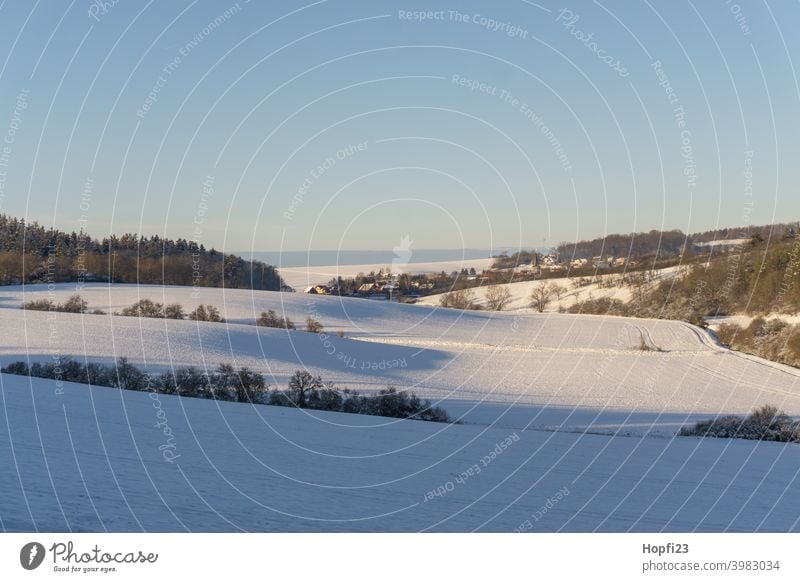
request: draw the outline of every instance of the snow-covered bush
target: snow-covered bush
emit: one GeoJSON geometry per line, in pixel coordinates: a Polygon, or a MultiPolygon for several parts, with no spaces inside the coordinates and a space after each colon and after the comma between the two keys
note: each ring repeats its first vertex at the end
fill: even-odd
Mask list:
{"type": "Polygon", "coordinates": [[[752,440],[759,440],[800,443],[800,422],[793,420],[782,411],[771,405],[766,405],[757,409],[745,418],[733,415],[725,416],[698,422],[693,427],[685,427],[680,430],[679,436],[698,436],[720,438],[738,438],[752,440]]]}

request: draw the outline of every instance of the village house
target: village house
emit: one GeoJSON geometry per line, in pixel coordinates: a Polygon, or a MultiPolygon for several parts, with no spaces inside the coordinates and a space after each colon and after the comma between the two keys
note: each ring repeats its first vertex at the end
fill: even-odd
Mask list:
{"type": "Polygon", "coordinates": [[[326,285],[314,285],[306,288],[304,292],[310,294],[329,295],[333,294],[331,288],[326,285]]]}

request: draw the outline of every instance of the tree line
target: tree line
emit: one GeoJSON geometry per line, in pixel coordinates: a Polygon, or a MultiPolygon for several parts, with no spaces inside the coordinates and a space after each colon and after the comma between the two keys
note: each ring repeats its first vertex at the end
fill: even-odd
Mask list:
{"type": "Polygon", "coordinates": [[[724,228],[711,230],[693,234],[691,237],[692,243],[704,243],[714,241],[758,237],[762,240],[770,240],[777,241],[784,240],[788,238],[794,238],[800,230],[800,223],[795,222],[791,223],[780,223],[776,224],[730,228],[724,228]]]}
{"type": "Polygon", "coordinates": [[[141,370],[123,357],[111,365],[96,363],[83,363],[67,358],[47,363],[16,361],[0,369],[4,373],[120,389],[216,400],[289,407],[437,422],[452,422],[443,409],[417,397],[413,392],[399,391],[391,386],[375,394],[363,395],[348,389],[341,390],[332,382],[324,382],[320,375],[315,376],[306,370],[298,370],[291,376],[286,389],[270,389],[262,374],[245,367],[235,368],[231,364],[223,363],[210,373],[191,366],[178,368],[157,375],[141,370]]]}
{"type": "Polygon", "coordinates": [[[232,254],[226,254],[192,240],[163,238],[157,235],[146,237],[135,234],[114,235],[100,239],[94,238],[85,233],[65,232],[0,213],[0,284],[46,283],[89,281],[121,283],[156,284],[208,287],[222,287],[265,290],[281,290],[283,282],[274,266],[255,260],[247,260],[232,254]]]}
{"type": "Polygon", "coordinates": [[[603,256],[645,258],[651,257],[660,258],[679,256],[687,246],[688,237],[680,230],[661,231],[652,230],[648,232],[625,234],[613,234],[600,238],[575,242],[563,242],[558,245],[557,250],[559,256],[564,260],[568,260],[585,258],[590,259],[597,256],[603,256]]]}
{"type": "MultiPolygon", "coordinates": [[[[165,304],[147,299],[141,299],[130,306],[112,314],[118,316],[154,318],[181,320],[187,319],[197,321],[220,323],[227,322],[221,315],[219,309],[210,304],[201,304],[188,313],[180,303],[165,304]]],[[[21,309],[36,311],[49,311],[82,314],[106,315],[105,311],[98,309],[90,310],[87,301],[78,294],[73,294],[63,303],[57,303],[50,298],[36,299],[24,303],[21,309]]],[[[296,330],[298,326],[287,316],[283,317],[278,315],[274,310],[262,311],[255,322],[256,326],[296,330]]],[[[322,333],[324,329],[323,323],[311,316],[305,318],[303,330],[312,333],[322,333]]],[[[344,333],[339,331],[340,338],[344,333]]]]}

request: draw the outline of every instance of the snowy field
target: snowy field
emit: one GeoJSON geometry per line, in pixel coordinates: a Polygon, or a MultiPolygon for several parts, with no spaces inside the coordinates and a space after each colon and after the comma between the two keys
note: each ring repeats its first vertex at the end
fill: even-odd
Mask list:
{"type": "Polygon", "coordinates": [[[214,402],[166,396],[155,400],[147,394],[66,384],[62,395],[56,394],[54,382],[1,375],[4,413],[0,420],[0,526],[7,531],[585,531],[798,531],[797,471],[800,467],[800,449],[795,445],[722,440],[635,438],[512,430],[482,426],[437,424],[214,402]],[[166,462],[161,447],[169,446],[159,424],[169,426],[175,456],[166,462]]]}
{"type": "Polygon", "coordinates": [[[698,247],[704,247],[735,246],[744,245],[750,243],[752,239],[748,238],[739,238],[735,239],[723,239],[705,242],[698,242],[693,244],[698,247]]]}
{"type": "MultiPolygon", "coordinates": [[[[580,287],[575,283],[580,279],[599,279],[605,283],[611,281],[616,282],[619,278],[618,274],[602,275],[595,277],[562,277],[531,281],[522,281],[498,285],[497,286],[508,290],[510,294],[510,299],[503,310],[523,313],[536,311],[530,307],[532,291],[544,284],[559,285],[563,290],[563,294],[559,297],[553,297],[544,312],[557,312],[561,309],[567,309],[582,301],[605,298],[628,302],[632,296],[632,288],[627,285],[602,285],[595,282],[580,287]]],[[[648,285],[653,285],[679,275],[682,271],[682,267],[671,267],[648,273],[653,279],[648,285]]],[[[472,289],[473,301],[480,306],[486,306],[486,297],[489,286],[483,286],[472,289]]],[[[443,294],[428,295],[420,300],[419,305],[438,306],[443,294]]]]}
{"type": "Polygon", "coordinates": [[[23,311],[21,302],[49,296],[63,302],[76,288],[65,283],[51,292],[45,287],[0,287],[0,361],[48,361],[55,356],[108,362],[121,355],[154,372],[191,364],[211,368],[224,361],[264,371],[271,386],[283,386],[294,371],[303,366],[340,386],[370,391],[393,385],[434,399],[464,424],[445,425],[177,398],[71,385],[57,391],[54,382],[6,375],[1,376],[5,427],[0,427],[0,517],[4,529],[398,531],[436,530],[643,531],[798,530],[800,453],[796,445],[673,437],[684,423],[723,413],[746,413],[767,402],[800,416],[798,370],[722,349],[702,330],[680,322],[582,315],[470,312],[359,299],[231,290],[171,287],[97,284],[80,289],[91,308],[108,311],[106,316],[23,311]],[[180,303],[189,311],[200,303],[216,305],[229,321],[223,324],[110,316],[141,298],[180,303]],[[324,335],[255,327],[255,317],[270,308],[300,323],[310,314],[326,325],[324,335]],[[165,444],[157,413],[166,417],[180,458],[166,463],[158,446],[165,444]],[[483,466],[481,461],[513,434],[513,442],[483,466]],[[534,519],[537,511],[561,491],[559,502],[534,519]],[[641,341],[662,351],[636,351],[641,341]],[[428,494],[444,486],[444,495],[428,494]]]}
{"type": "MultiPolygon", "coordinates": [[[[746,328],[757,317],[753,316],[737,314],[737,315],[711,317],[707,318],[710,328],[714,330],[718,329],[720,325],[727,323],[730,324],[735,324],[746,328]]],[[[792,325],[796,325],[800,324],[800,314],[771,313],[761,317],[769,321],[779,319],[792,325]]]]}
{"type": "MultiPolygon", "coordinates": [[[[284,386],[294,371],[302,366],[342,386],[370,392],[391,385],[442,401],[444,407],[467,422],[515,428],[534,428],[630,434],[656,433],[671,434],[687,422],[719,413],[747,413],[760,404],[772,403],[800,415],[800,371],[721,348],[702,330],[681,322],[586,315],[474,312],[349,298],[237,290],[201,289],[193,299],[192,288],[97,284],[80,290],[92,309],[103,309],[107,316],[22,311],[23,289],[9,286],[0,291],[0,324],[5,334],[0,349],[0,364],[22,359],[39,362],[57,355],[104,362],[123,356],[155,372],[189,364],[210,369],[225,361],[263,371],[272,386],[284,386]],[[141,298],[180,303],[189,311],[200,303],[217,305],[229,322],[224,324],[110,316],[141,298]],[[324,323],[325,334],[255,327],[256,316],[271,308],[301,324],[309,314],[324,323]],[[662,352],[636,350],[642,340],[662,352]]],[[[74,285],[59,285],[52,296],[62,302],[75,291],[74,285]]],[[[48,297],[47,287],[25,289],[24,300],[48,297]]]]}

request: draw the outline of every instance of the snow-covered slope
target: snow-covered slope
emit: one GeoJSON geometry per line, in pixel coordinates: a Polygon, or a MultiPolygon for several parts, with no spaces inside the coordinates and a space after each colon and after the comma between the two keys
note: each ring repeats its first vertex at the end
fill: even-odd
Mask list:
{"type": "MultiPolygon", "coordinates": [[[[232,323],[222,324],[24,311],[18,308],[24,298],[21,288],[4,288],[0,295],[1,363],[27,358],[40,361],[56,355],[107,361],[124,356],[155,371],[190,364],[211,368],[227,360],[265,372],[271,385],[283,385],[297,368],[306,367],[343,387],[371,390],[393,385],[442,401],[445,408],[467,422],[509,428],[533,428],[630,434],[657,432],[671,434],[684,423],[720,413],[746,413],[768,402],[800,415],[800,388],[797,370],[721,349],[701,330],[680,322],[579,315],[469,312],[364,300],[299,294],[202,289],[195,299],[188,288],[96,285],[81,290],[93,308],[116,311],[142,297],[182,304],[189,309],[201,302],[219,306],[232,323]],[[322,321],[328,332],[322,335],[254,327],[255,315],[270,307],[300,322],[310,314],[322,321]],[[663,352],[635,350],[642,340],[663,352]]],[[[63,284],[52,295],[63,302],[76,288],[63,284]]],[[[26,300],[47,295],[46,287],[32,293],[29,286],[24,294],[26,300]]]]}
{"type": "Polygon", "coordinates": [[[447,425],[216,402],[65,384],[61,394],[53,382],[0,374],[0,529],[7,531],[418,531],[797,531],[800,512],[797,477],[800,466],[800,449],[795,445],[686,438],[630,438],[518,430],[472,425],[447,425]]]}
{"type": "Polygon", "coordinates": [[[80,290],[93,309],[115,312],[141,298],[182,303],[187,310],[202,302],[220,307],[229,324],[24,311],[22,301],[49,296],[63,302],[76,288],[61,284],[51,291],[44,287],[3,288],[0,294],[0,362],[66,357],[104,361],[123,356],[153,371],[191,364],[210,368],[226,360],[266,372],[272,385],[283,385],[296,368],[306,367],[341,385],[370,391],[391,384],[437,399],[465,424],[437,424],[170,397],[0,375],[0,527],[7,530],[348,531],[486,530],[583,531],[798,530],[800,449],[793,445],[673,437],[683,423],[725,412],[746,413],[758,404],[771,403],[800,414],[798,371],[721,349],[702,330],[677,322],[552,314],[469,312],[355,299],[249,291],[175,288],[93,285],[80,290]],[[274,309],[299,322],[310,315],[322,321],[329,333],[317,334],[255,327],[254,318],[264,309],[274,309]],[[635,351],[641,340],[664,351],[635,351]]]}
{"type": "MultiPolygon", "coordinates": [[[[628,284],[623,284],[619,274],[600,274],[595,277],[562,277],[531,281],[521,281],[498,285],[497,287],[508,289],[511,298],[503,309],[525,313],[534,312],[530,307],[532,290],[544,284],[558,285],[563,289],[563,293],[553,298],[545,308],[545,312],[557,312],[562,309],[566,310],[578,303],[590,299],[609,299],[627,302],[632,298],[632,287],[628,284]]],[[[680,275],[685,267],[671,267],[654,271],[648,271],[649,282],[645,285],[653,285],[661,281],[680,275]]],[[[477,305],[486,306],[486,297],[489,287],[485,285],[472,289],[473,300],[477,305]]],[[[435,294],[423,298],[418,302],[422,305],[439,306],[442,294],[435,294]]]]}

